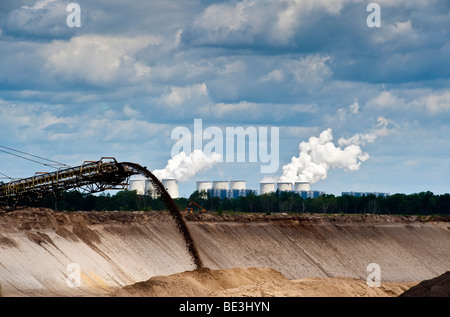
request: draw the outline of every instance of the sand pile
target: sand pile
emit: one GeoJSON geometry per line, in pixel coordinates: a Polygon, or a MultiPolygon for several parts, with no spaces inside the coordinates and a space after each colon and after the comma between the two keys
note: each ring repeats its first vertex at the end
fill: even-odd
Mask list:
{"type": "Polygon", "coordinates": [[[433,279],[427,280],[421,282],[408,290],[399,296],[403,297],[450,297],[450,271],[449,271],[433,279]]]}
{"type": "Polygon", "coordinates": [[[334,277],[330,278],[314,277],[298,280],[290,280],[278,271],[271,268],[237,268],[217,270],[213,270],[206,268],[201,268],[196,270],[165,276],[153,277],[146,281],[124,287],[112,293],[112,296],[121,297],[131,296],[136,297],[140,296],[157,297],[208,297],[212,296],[225,297],[338,297],[388,297],[397,296],[417,283],[411,282],[397,283],[389,282],[382,283],[381,287],[368,287],[366,282],[359,279],[347,277],[334,277]]]}

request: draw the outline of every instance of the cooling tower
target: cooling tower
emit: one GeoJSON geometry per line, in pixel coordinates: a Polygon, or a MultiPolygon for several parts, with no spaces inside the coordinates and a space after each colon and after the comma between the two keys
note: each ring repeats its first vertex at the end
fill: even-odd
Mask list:
{"type": "Polygon", "coordinates": [[[213,189],[216,190],[228,190],[228,182],[226,181],[213,181],[213,189]]]}
{"type": "Polygon", "coordinates": [[[268,193],[275,192],[275,183],[273,182],[269,182],[265,183],[261,182],[260,185],[260,195],[262,195],[268,193]]]}
{"type": "Polygon", "coordinates": [[[211,181],[197,181],[197,191],[206,191],[212,189],[212,185],[211,181]]]}
{"type": "Polygon", "coordinates": [[[148,181],[144,179],[136,179],[134,180],[129,180],[129,190],[131,191],[136,190],[138,195],[144,195],[146,190],[146,185],[148,181]]]}
{"type": "Polygon", "coordinates": [[[166,189],[169,194],[172,198],[179,198],[178,181],[175,179],[162,179],[162,183],[163,185],[166,189]]]}
{"type": "Polygon", "coordinates": [[[210,181],[197,181],[197,191],[199,192],[200,196],[200,198],[206,199],[207,197],[207,192],[212,189],[212,182],[210,181]]]}
{"type": "Polygon", "coordinates": [[[159,193],[155,188],[150,180],[147,181],[146,190],[146,194],[150,196],[151,196],[151,198],[155,199],[159,197],[159,193]]]}
{"type": "Polygon", "coordinates": [[[297,191],[310,191],[310,183],[308,182],[295,182],[295,185],[294,190],[297,191]]]}
{"type": "Polygon", "coordinates": [[[288,182],[278,182],[277,185],[277,189],[280,191],[292,191],[292,183],[288,182]]]}
{"type": "Polygon", "coordinates": [[[230,190],[245,190],[246,188],[246,182],[244,181],[230,181],[230,190]]]}

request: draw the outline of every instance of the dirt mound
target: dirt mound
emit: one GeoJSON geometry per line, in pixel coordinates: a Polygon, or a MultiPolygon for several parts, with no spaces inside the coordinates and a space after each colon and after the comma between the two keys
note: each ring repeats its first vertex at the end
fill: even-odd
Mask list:
{"type": "Polygon", "coordinates": [[[192,271],[188,271],[167,276],[161,276],[153,277],[146,281],[124,287],[112,293],[112,296],[119,297],[209,297],[213,296],[224,297],[345,297],[388,297],[397,296],[416,283],[409,282],[405,283],[382,283],[381,287],[368,287],[366,282],[355,278],[345,277],[335,277],[331,278],[313,277],[300,280],[290,280],[278,271],[271,268],[237,268],[217,270],[213,270],[206,268],[202,268],[192,271]]]}
{"type": "Polygon", "coordinates": [[[423,281],[413,287],[412,287],[400,295],[400,297],[450,297],[450,271],[447,272],[435,278],[428,280],[423,281]]]}
{"type": "Polygon", "coordinates": [[[285,282],[289,280],[279,272],[270,268],[238,268],[218,270],[212,270],[204,267],[192,271],[188,271],[167,276],[155,276],[146,281],[127,286],[113,293],[113,296],[149,296],[153,297],[178,296],[196,296],[201,297],[206,296],[210,296],[212,292],[222,291],[260,282],[261,283],[268,279],[278,280],[285,282]]]}

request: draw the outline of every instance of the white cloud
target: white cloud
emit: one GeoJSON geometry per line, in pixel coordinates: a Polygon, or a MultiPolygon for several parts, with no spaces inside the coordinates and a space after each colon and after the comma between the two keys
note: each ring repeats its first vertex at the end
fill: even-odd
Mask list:
{"type": "MultiPolygon", "coordinates": [[[[445,90],[440,92],[435,92],[425,91],[421,92],[419,96],[411,100],[405,100],[405,98],[397,97],[394,92],[386,91],[381,92],[379,95],[367,102],[366,107],[370,109],[376,109],[380,110],[387,109],[393,109],[412,110],[421,112],[424,111],[431,115],[435,115],[446,112],[450,110],[450,90],[445,90]]],[[[400,94],[401,92],[396,93],[400,94]]]]}
{"type": "Polygon", "coordinates": [[[212,4],[201,13],[194,22],[194,28],[205,31],[208,35],[207,41],[215,41],[217,36],[218,36],[226,40],[231,38],[229,37],[237,37],[241,41],[252,40],[252,37],[259,32],[264,26],[266,13],[257,0],[245,0],[234,3],[230,3],[212,4]],[[241,31],[245,29],[245,33],[241,31]]]}
{"type": "Polygon", "coordinates": [[[46,129],[52,126],[59,124],[69,126],[73,125],[77,122],[76,118],[70,117],[61,117],[52,113],[53,111],[49,107],[24,104],[17,104],[6,101],[0,99],[0,124],[4,129],[4,135],[8,135],[9,141],[27,141],[46,140],[58,138],[64,138],[63,133],[58,133],[54,134],[46,129]]]}
{"type": "Polygon", "coordinates": [[[134,81],[150,72],[150,68],[136,58],[136,54],[141,50],[149,46],[158,45],[160,41],[159,37],[145,36],[132,38],[120,37],[114,37],[95,35],[85,35],[72,38],[68,41],[54,41],[48,44],[41,50],[46,59],[46,69],[54,76],[60,77],[65,81],[85,81],[89,83],[100,84],[104,84],[119,81],[134,81]]]}
{"type": "Polygon", "coordinates": [[[278,1],[280,4],[279,11],[276,12],[277,16],[276,23],[273,27],[273,35],[281,44],[288,44],[293,37],[296,31],[303,25],[307,23],[311,12],[316,11],[322,11],[329,15],[339,15],[345,2],[359,2],[357,1],[349,1],[343,0],[337,1],[315,0],[295,0],[293,1],[278,1]]]}
{"type": "Polygon", "coordinates": [[[359,0],[342,0],[338,1],[316,0],[243,0],[243,1],[215,4],[208,6],[196,19],[193,24],[194,30],[203,32],[196,40],[200,42],[211,43],[240,43],[248,45],[260,41],[280,45],[289,45],[292,39],[301,26],[308,23],[309,19],[314,13],[321,12],[326,15],[339,15],[345,3],[354,2],[362,2],[359,0]]]}
{"type": "Polygon", "coordinates": [[[59,38],[70,35],[70,28],[67,27],[66,22],[66,9],[67,3],[56,0],[45,0],[35,2],[34,5],[30,6],[25,5],[8,13],[4,20],[5,29],[10,32],[41,37],[59,37],[59,38]]]}
{"type": "Polygon", "coordinates": [[[388,91],[384,91],[379,94],[379,95],[367,102],[366,107],[375,109],[394,108],[403,108],[405,105],[405,101],[402,99],[397,97],[392,93],[388,91]]]}
{"type": "Polygon", "coordinates": [[[57,1],[58,0],[39,0],[41,1],[36,1],[36,3],[32,6],[31,7],[26,5],[22,6],[21,8],[31,9],[36,10],[41,9],[45,7],[50,3],[57,1]]]}
{"type": "Polygon", "coordinates": [[[139,112],[133,109],[129,106],[125,106],[122,112],[115,112],[112,110],[65,115],[59,113],[64,106],[54,107],[26,104],[16,104],[6,101],[0,100],[0,125],[10,132],[10,141],[17,142],[29,142],[68,141],[76,142],[81,140],[105,142],[112,141],[129,141],[143,138],[143,137],[156,135],[168,127],[163,124],[150,123],[139,117],[139,112]],[[122,120],[123,114],[127,117],[122,120]]]}
{"type": "Polygon", "coordinates": [[[287,112],[302,113],[318,113],[319,109],[318,105],[316,104],[294,104],[296,105],[291,106],[289,110],[287,112]]]}
{"type": "Polygon", "coordinates": [[[433,93],[426,96],[412,103],[414,103],[418,107],[422,107],[426,109],[430,113],[434,115],[444,112],[450,111],[450,91],[446,90],[440,94],[438,93],[433,93]]]}
{"type": "Polygon", "coordinates": [[[172,86],[169,93],[161,97],[164,103],[170,106],[177,106],[191,101],[198,102],[203,100],[208,97],[208,91],[207,87],[205,83],[196,84],[184,87],[180,87],[172,86]]]}
{"type": "Polygon", "coordinates": [[[145,120],[140,120],[132,118],[123,120],[119,119],[93,118],[81,125],[79,130],[80,136],[73,135],[76,138],[89,139],[93,138],[105,142],[131,142],[135,140],[139,140],[143,138],[155,136],[162,131],[163,125],[146,122],[145,120]]]}
{"type": "Polygon", "coordinates": [[[251,114],[258,114],[258,104],[256,103],[242,101],[238,103],[222,103],[212,104],[204,106],[199,109],[199,113],[207,114],[216,118],[220,118],[229,115],[242,115],[242,113],[246,113],[249,119],[255,117],[251,114]]]}
{"type": "Polygon", "coordinates": [[[309,113],[314,114],[318,112],[319,110],[318,106],[314,104],[287,104],[265,103],[261,103],[242,101],[235,103],[214,103],[210,101],[197,109],[199,115],[223,119],[225,118],[233,120],[240,120],[244,117],[248,120],[256,120],[270,117],[272,122],[278,122],[284,119],[290,118],[300,113],[309,113]]]}
{"type": "Polygon", "coordinates": [[[296,80],[300,83],[307,84],[307,85],[316,84],[321,82],[332,74],[332,72],[328,64],[331,63],[331,57],[327,55],[309,55],[305,57],[298,60],[292,60],[286,63],[286,69],[289,69],[293,74],[296,80]]]}
{"type": "Polygon", "coordinates": [[[358,101],[356,101],[351,105],[349,106],[349,110],[351,114],[355,114],[359,113],[359,106],[358,101]]]}
{"type": "Polygon", "coordinates": [[[280,134],[286,137],[294,137],[297,139],[302,138],[306,138],[319,132],[320,132],[320,128],[318,127],[311,127],[291,126],[281,126],[280,129],[280,134]]]}
{"type": "Polygon", "coordinates": [[[404,40],[411,41],[418,39],[418,31],[412,26],[411,19],[404,22],[396,22],[391,24],[383,25],[381,28],[380,32],[373,34],[373,40],[377,45],[386,43],[387,42],[394,43],[394,45],[396,41],[404,42],[404,40]]]}
{"type": "Polygon", "coordinates": [[[346,108],[339,108],[336,113],[336,116],[328,118],[329,121],[334,121],[332,120],[336,117],[341,121],[344,121],[353,116],[359,113],[359,104],[357,100],[355,102],[346,108]]]}
{"type": "Polygon", "coordinates": [[[272,81],[277,82],[281,82],[284,78],[284,74],[282,70],[280,69],[275,69],[267,74],[267,75],[261,77],[260,80],[262,82],[268,82],[272,81]]]}
{"type": "Polygon", "coordinates": [[[136,110],[132,108],[128,105],[125,105],[123,109],[123,112],[125,116],[133,118],[133,117],[137,117],[141,116],[141,115],[140,111],[136,110]]]}
{"type": "Polygon", "coordinates": [[[225,66],[221,69],[219,69],[218,74],[221,75],[227,75],[234,74],[238,73],[245,72],[246,68],[246,64],[243,61],[237,60],[233,61],[225,64],[225,66]]]}

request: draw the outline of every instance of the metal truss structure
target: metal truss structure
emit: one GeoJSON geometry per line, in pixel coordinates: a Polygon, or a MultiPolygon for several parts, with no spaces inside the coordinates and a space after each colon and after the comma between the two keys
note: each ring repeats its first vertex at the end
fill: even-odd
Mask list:
{"type": "Polygon", "coordinates": [[[32,202],[41,199],[46,196],[62,191],[79,189],[82,193],[93,193],[113,189],[126,189],[130,176],[140,174],[150,179],[155,189],[167,207],[184,239],[189,252],[193,260],[197,267],[202,267],[202,262],[189,230],[178,208],[163,185],[158,178],[151,173],[147,168],[135,163],[126,162],[118,163],[115,158],[109,157],[104,157],[98,161],[85,161],[81,166],[58,169],[56,172],[44,173],[37,173],[32,177],[16,180],[12,180],[8,183],[0,184],[0,205],[3,205],[12,210],[16,209],[17,203],[32,202]]]}
{"type": "Polygon", "coordinates": [[[114,157],[104,157],[97,161],[85,161],[81,166],[65,168],[61,168],[54,172],[44,173],[37,173],[32,177],[15,180],[0,185],[0,205],[4,205],[14,208],[18,202],[30,202],[38,200],[52,193],[62,191],[77,190],[84,194],[100,192],[115,189],[122,190],[127,188],[129,177],[141,173],[136,167],[133,162],[131,166],[126,163],[118,163],[114,157]]]}

